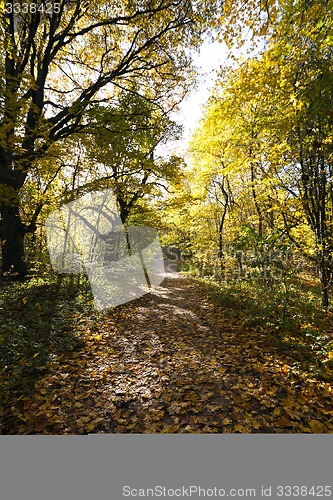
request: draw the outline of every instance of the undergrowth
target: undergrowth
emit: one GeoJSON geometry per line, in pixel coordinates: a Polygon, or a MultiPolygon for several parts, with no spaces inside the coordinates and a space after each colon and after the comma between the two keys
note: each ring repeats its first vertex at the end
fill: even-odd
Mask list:
{"type": "Polygon", "coordinates": [[[318,379],[333,380],[333,312],[322,308],[319,285],[309,276],[303,276],[286,283],[276,283],[272,286],[264,285],[254,280],[228,281],[218,282],[210,278],[199,278],[208,288],[212,297],[223,309],[225,315],[233,318],[242,323],[244,327],[262,332],[279,351],[286,354],[294,359],[294,369],[297,373],[303,370],[309,371],[318,379]]]}

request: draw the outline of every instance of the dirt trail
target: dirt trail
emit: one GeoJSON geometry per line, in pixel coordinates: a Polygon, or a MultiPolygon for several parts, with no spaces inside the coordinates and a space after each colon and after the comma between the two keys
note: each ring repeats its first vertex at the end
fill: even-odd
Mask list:
{"type": "Polygon", "coordinates": [[[278,354],[262,334],[243,328],[241,324],[224,317],[222,308],[215,303],[199,280],[175,274],[168,276],[156,290],[143,297],[111,311],[88,318],[78,326],[78,333],[82,339],[82,346],[74,352],[61,356],[49,363],[47,374],[37,382],[35,394],[24,405],[29,415],[20,429],[22,433],[156,433],[268,433],[291,432],[333,432],[330,385],[291,377],[288,362],[278,354]]]}
{"type": "Polygon", "coordinates": [[[177,274],[169,275],[155,291],[119,309],[115,319],[115,331],[110,335],[107,325],[100,325],[98,331],[106,343],[106,354],[101,365],[100,357],[94,359],[95,372],[101,376],[99,390],[105,406],[100,408],[105,421],[103,432],[226,432],[311,432],[309,421],[318,422],[317,429],[326,430],[324,423],[318,421],[318,401],[315,388],[298,384],[289,379],[289,369],[284,359],[280,359],[264,337],[253,330],[245,330],[240,325],[224,317],[222,308],[214,303],[204,287],[199,281],[177,274]]]}

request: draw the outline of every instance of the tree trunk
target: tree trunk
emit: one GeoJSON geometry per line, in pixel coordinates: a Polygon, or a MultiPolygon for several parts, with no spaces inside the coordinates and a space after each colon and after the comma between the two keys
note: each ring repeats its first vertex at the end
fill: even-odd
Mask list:
{"type": "Polygon", "coordinates": [[[258,228],[258,235],[260,239],[263,235],[263,217],[261,209],[259,204],[257,195],[255,187],[255,170],[253,164],[251,164],[251,182],[252,194],[255,207],[258,217],[259,221],[258,228]]]}
{"type": "Polygon", "coordinates": [[[27,268],[24,259],[24,240],[25,228],[21,220],[18,206],[9,206],[4,203],[1,203],[1,224],[0,229],[2,253],[2,276],[14,279],[23,279],[27,273],[27,268]]]}
{"type": "Polygon", "coordinates": [[[223,277],[225,270],[225,256],[223,250],[223,236],[224,224],[227,211],[228,204],[228,200],[226,200],[226,203],[224,207],[224,211],[223,212],[221,221],[219,225],[219,257],[221,274],[223,277]]]}
{"type": "Polygon", "coordinates": [[[330,297],[331,271],[330,266],[330,256],[328,252],[322,251],[319,256],[319,267],[321,284],[322,300],[322,306],[326,308],[329,308],[330,297]]]}

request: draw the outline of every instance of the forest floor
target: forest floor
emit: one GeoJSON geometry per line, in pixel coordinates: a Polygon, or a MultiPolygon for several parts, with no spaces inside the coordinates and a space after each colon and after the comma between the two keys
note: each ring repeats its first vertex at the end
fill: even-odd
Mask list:
{"type": "MultiPolygon", "coordinates": [[[[226,315],[224,309],[213,298],[208,287],[200,280],[178,274],[170,274],[156,290],[143,297],[107,312],[98,313],[92,309],[75,313],[68,302],[55,310],[55,290],[42,285],[39,294],[45,300],[42,305],[36,301],[35,291],[20,292],[18,300],[21,313],[21,329],[35,331],[35,355],[27,347],[27,354],[16,359],[14,353],[0,374],[3,391],[3,411],[0,417],[0,434],[76,434],[99,433],[333,433],[332,380],[319,380],[305,370],[296,370],[292,350],[282,351],[272,335],[266,335],[262,330],[245,326],[238,318],[226,315]],[[64,343],[59,340],[59,334],[63,335],[64,343]]],[[[11,320],[14,331],[18,332],[17,304],[11,320]]]]}

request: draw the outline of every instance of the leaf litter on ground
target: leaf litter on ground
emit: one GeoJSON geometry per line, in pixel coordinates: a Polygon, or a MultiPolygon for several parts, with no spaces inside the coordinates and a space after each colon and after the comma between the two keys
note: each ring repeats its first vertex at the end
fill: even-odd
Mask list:
{"type": "MultiPolygon", "coordinates": [[[[224,314],[223,307],[214,301],[205,286],[200,280],[176,274],[166,278],[158,288],[141,298],[103,313],[82,312],[71,316],[63,326],[64,332],[68,334],[75,328],[76,341],[45,357],[33,384],[25,384],[23,380],[5,394],[0,430],[2,434],[77,434],[102,433],[333,433],[332,380],[317,380],[307,370],[295,372],[293,368],[294,360],[288,353],[279,351],[271,337],[224,314]]],[[[8,370],[1,373],[2,382],[10,387],[8,370]]]]}

